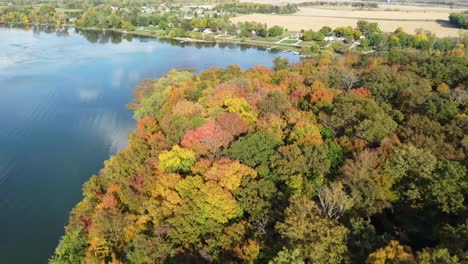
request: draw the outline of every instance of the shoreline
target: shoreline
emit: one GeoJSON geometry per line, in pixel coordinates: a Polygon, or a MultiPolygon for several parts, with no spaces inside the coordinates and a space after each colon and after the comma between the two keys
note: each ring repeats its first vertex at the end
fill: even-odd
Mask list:
{"type": "MultiPolygon", "coordinates": [[[[172,38],[167,36],[157,36],[147,31],[138,31],[140,30],[129,31],[121,29],[117,29],[113,28],[109,29],[104,29],[93,27],[83,28],[85,27],[79,27],[72,24],[67,24],[60,27],[75,28],[81,30],[104,31],[109,31],[124,34],[129,34],[134,36],[149,37],[157,39],[168,40],[173,40],[178,41],[181,43],[207,43],[205,44],[230,43],[240,45],[245,45],[253,47],[259,47],[268,49],[276,49],[282,51],[290,51],[294,52],[303,57],[307,57],[311,54],[304,54],[301,51],[301,46],[297,46],[295,45],[261,41],[252,40],[248,39],[242,40],[235,38],[229,39],[225,38],[213,37],[213,40],[198,39],[187,37],[176,37],[172,38]]],[[[25,23],[8,23],[0,22],[0,25],[34,26],[50,26],[58,28],[56,24],[47,24],[25,23]]]]}
{"type": "Polygon", "coordinates": [[[158,39],[173,40],[179,41],[181,43],[187,42],[188,43],[205,43],[209,44],[224,43],[229,43],[241,45],[246,45],[254,47],[273,48],[283,51],[292,50],[301,53],[297,55],[308,56],[300,52],[301,48],[300,46],[290,45],[291,44],[272,43],[261,41],[251,40],[247,39],[243,41],[236,38],[231,39],[215,37],[211,40],[190,38],[191,37],[175,37],[173,38],[166,36],[163,37],[154,35],[151,32],[134,30],[136,31],[128,31],[120,29],[109,29],[87,28],[83,28],[75,27],[84,30],[89,30],[102,31],[107,30],[119,33],[126,34],[130,34],[136,36],[150,37],[158,39]]]}

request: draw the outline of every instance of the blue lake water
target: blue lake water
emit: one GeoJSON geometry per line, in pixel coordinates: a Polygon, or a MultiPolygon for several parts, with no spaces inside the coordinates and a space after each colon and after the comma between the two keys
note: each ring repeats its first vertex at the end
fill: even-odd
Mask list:
{"type": "Polygon", "coordinates": [[[131,101],[133,88],[143,79],[160,77],[171,69],[190,68],[201,70],[214,66],[224,66],[238,64],[245,68],[258,64],[270,66],[276,55],[286,57],[292,62],[298,61],[299,57],[289,53],[272,53],[261,49],[241,47],[234,45],[193,44],[183,45],[153,39],[125,36],[108,32],[77,32],[73,29],[58,31],[48,28],[20,28],[0,27],[0,263],[45,263],[57,244],[67,222],[69,211],[81,198],[82,184],[92,175],[97,173],[107,158],[127,145],[127,134],[135,125],[132,115],[124,106],[131,101]]]}

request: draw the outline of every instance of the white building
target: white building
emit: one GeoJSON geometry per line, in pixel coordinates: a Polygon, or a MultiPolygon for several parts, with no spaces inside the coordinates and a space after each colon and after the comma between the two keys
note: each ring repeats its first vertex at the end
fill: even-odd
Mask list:
{"type": "Polygon", "coordinates": [[[301,33],[295,33],[291,35],[290,34],[290,38],[299,39],[304,35],[301,33]]]}
{"type": "Polygon", "coordinates": [[[151,7],[144,6],[141,8],[141,12],[144,13],[149,14],[153,14],[155,11],[155,9],[151,7]]]}

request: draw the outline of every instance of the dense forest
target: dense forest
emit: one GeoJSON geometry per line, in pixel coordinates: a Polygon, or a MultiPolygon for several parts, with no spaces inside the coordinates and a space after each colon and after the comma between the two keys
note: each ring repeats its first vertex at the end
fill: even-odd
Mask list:
{"type": "Polygon", "coordinates": [[[49,262],[54,263],[374,263],[468,263],[467,177],[468,131],[468,53],[462,44],[448,52],[425,52],[412,49],[393,49],[387,52],[363,54],[350,52],[340,55],[325,52],[315,58],[292,64],[281,58],[275,59],[273,70],[259,65],[245,71],[235,65],[224,68],[213,68],[197,74],[189,71],[172,71],[162,78],[142,83],[136,91],[132,105],[138,128],[130,134],[128,147],[105,162],[104,168],[83,186],[84,198],[72,211],[66,231],[49,262]]]}

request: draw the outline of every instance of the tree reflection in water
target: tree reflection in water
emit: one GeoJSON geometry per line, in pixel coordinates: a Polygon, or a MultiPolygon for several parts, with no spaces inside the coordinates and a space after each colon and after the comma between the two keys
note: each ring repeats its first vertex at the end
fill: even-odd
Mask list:
{"type": "MultiPolygon", "coordinates": [[[[47,25],[5,25],[0,24],[0,28],[8,28],[21,29],[26,31],[31,30],[35,34],[39,34],[43,33],[50,34],[55,34],[59,37],[68,37],[72,33],[78,34],[82,36],[91,43],[105,44],[109,43],[118,44],[124,40],[131,43],[135,37],[142,42],[148,41],[156,39],[155,37],[143,36],[133,34],[123,33],[111,30],[89,29],[83,29],[72,27],[59,27],[47,25]]],[[[199,49],[204,48],[215,47],[233,49],[239,48],[243,50],[250,48],[261,50],[265,50],[266,48],[250,46],[246,44],[228,43],[202,42],[182,42],[172,39],[158,38],[159,42],[181,47],[194,47],[199,49]]],[[[273,53],[278,53],[281,51],[271,50],[269,51],[273,53]]]]}

